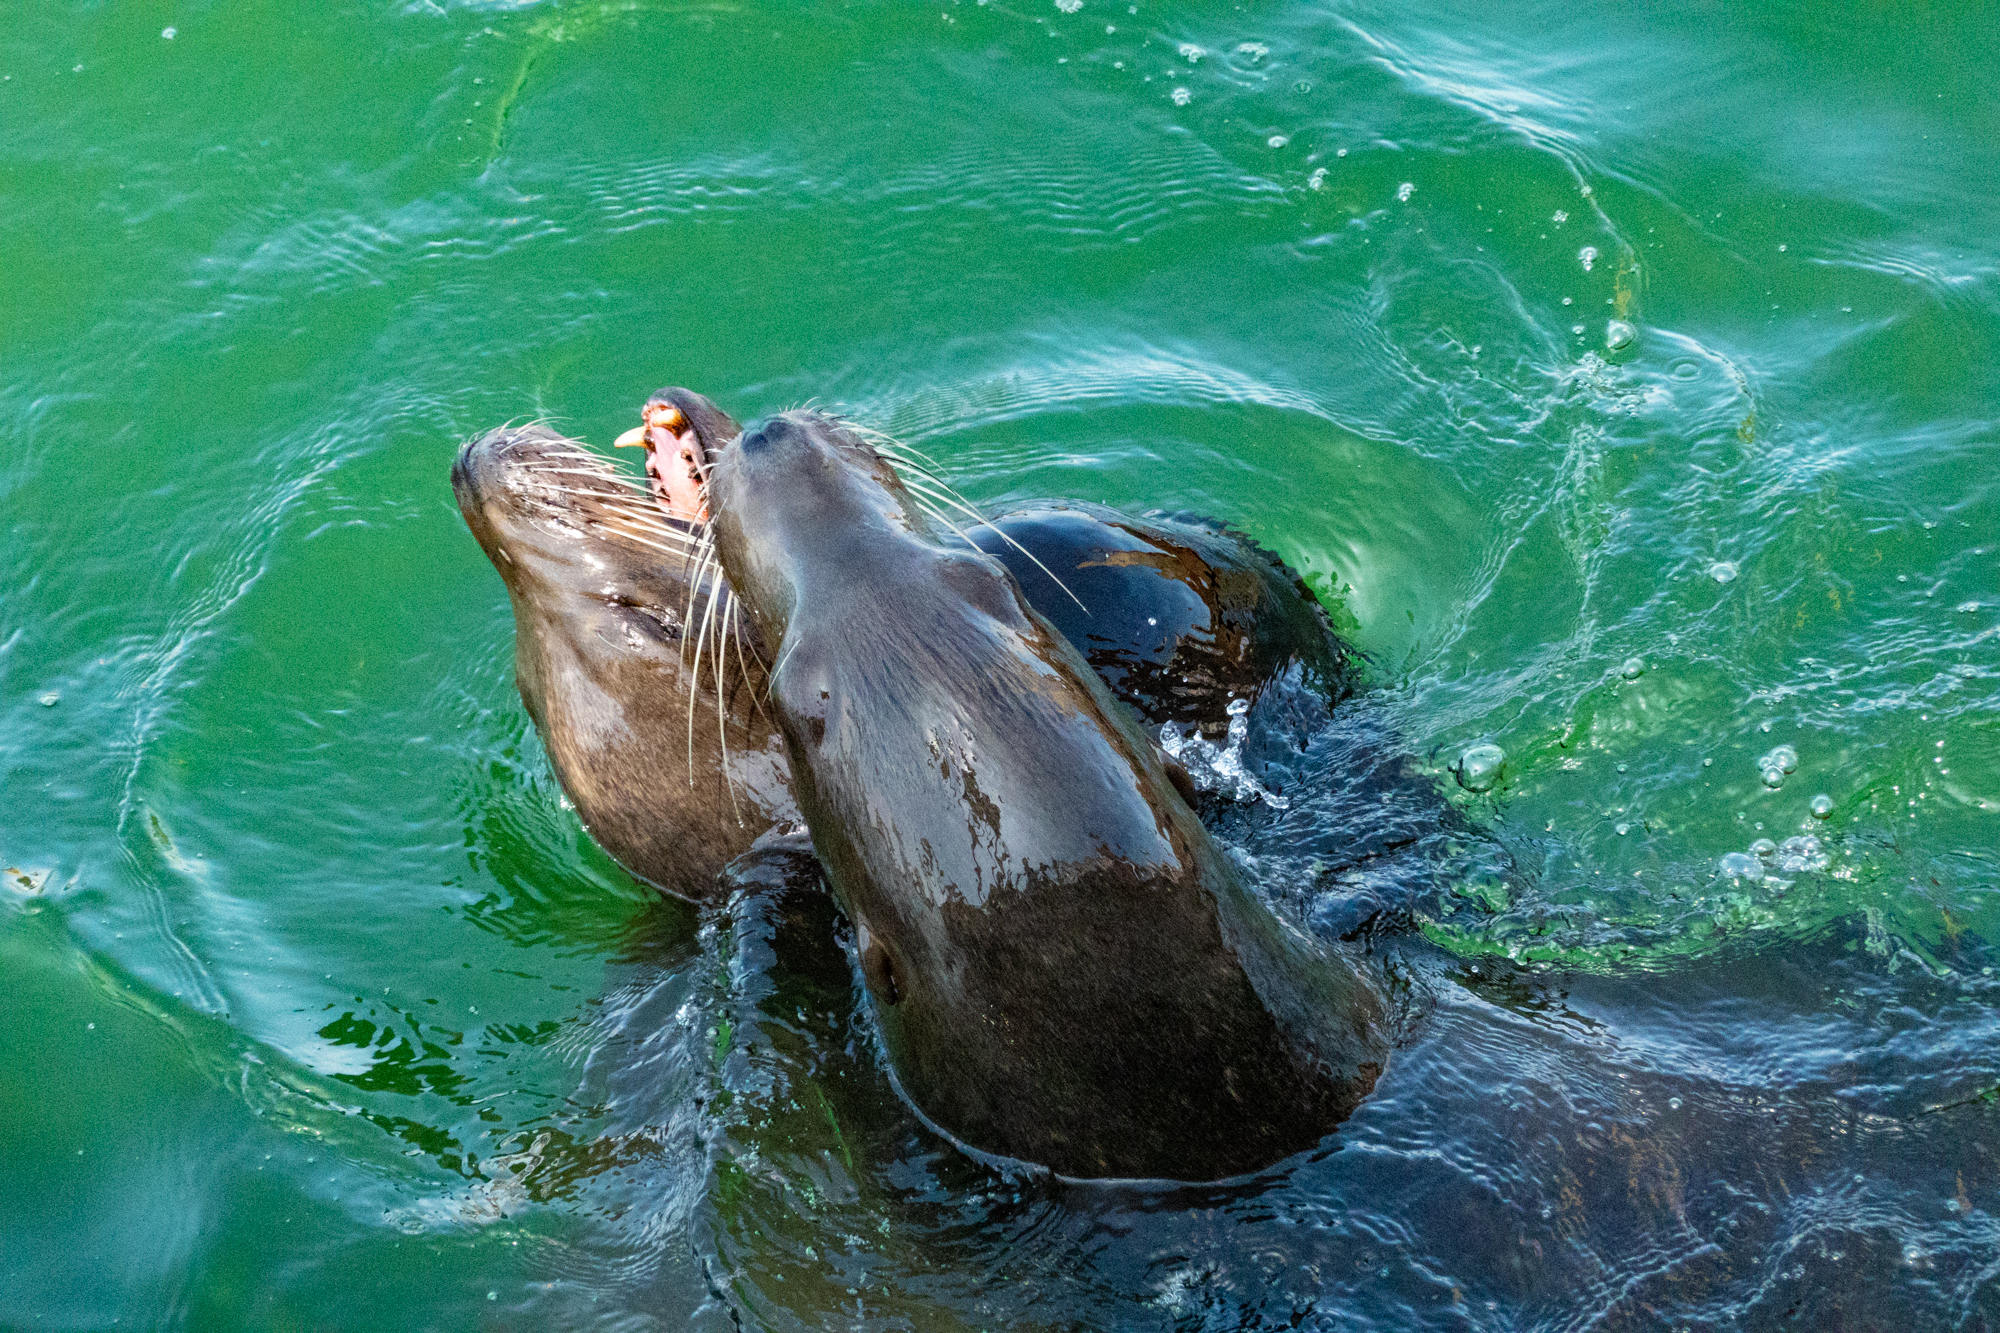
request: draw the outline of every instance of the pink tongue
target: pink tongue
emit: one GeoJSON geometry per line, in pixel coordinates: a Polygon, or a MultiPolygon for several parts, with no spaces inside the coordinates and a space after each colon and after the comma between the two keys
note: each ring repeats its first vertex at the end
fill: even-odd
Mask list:
{"type": "Polygon", "coordinates": [[[673,517],[692,522],[705,522],[708,515],[695,469],[700,447],[692,428],[677,436],[664,427],[653,427],[646,430],[646,470],[655,499],[673,517]]]}

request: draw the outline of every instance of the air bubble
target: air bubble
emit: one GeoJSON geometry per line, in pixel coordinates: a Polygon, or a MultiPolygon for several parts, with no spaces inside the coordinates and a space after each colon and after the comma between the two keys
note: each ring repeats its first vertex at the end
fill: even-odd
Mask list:
{"type": "Polygon", "coordinates": [[[1677,1096],[1668,1098],[1667,1105],[1671,1110],[1678,1110],[1682,1108],[1684,1102],[1677,1096]]]}
{"type": "Polygon", "coordinates": [[[1775,747],[1756,761],[1765,786],[1772,789],[1780,788],[1787,774],[1796,771],[1798,760],[1796,752],[1788,744],[1775,747]]]}
{"type": "Polygon", "coordinates": [[[1619,351],[1632,344],[1636,339],[1636,327],[1627,321],[1615,319],[1607,323],[1605,336],[1607,351],[1619,351]]]}
{"type": "Polygon", "coordinates": [[[1327,172],[1327,168],[1321,167],[1315,169],[1308,178],[1307,184],[1309,188],[1316,191],[1323,188],[1327,172]]]}
{"type": "Polygon", "coordinates": [[[1066,14],[1074,14],[1082,8],[1082,0],[1054,0],[1055,6],[1060,11],[1066,14]]]}
{"type": "Polygon", "coordinates": [[[1400,183],[1397,189],[1397,199],[1402,202],[1408,202],[1416,187],[1413,182],[1407,182],[1400,183]]]}
{"type": "Polygon", "coordinates": [[[1738,567],[1734,562],[1726,561],[1718,561],[1711,565],[1708,571],[1708,576],[1718,583],[1725,584],[1735,579],[1739,573],[1738,567]]]}
{"type": "Polygon", "coordinates": [[[1276,149],[1285,147],[1289,141],[1289,137],[1282,134],[1273,134],[1267,140],[1267,145],[1272,148],[1276,149]]]}
{"type": "Polygon", "coordinates": [[[1191,99],[1191,94],[1186,87],[1176,87],[1171,92],[1170,97],[1175,106],[1187,106],[1191,99]]]}
{"type": "Polygon", "coordinates": [[[1192,43],[1181,43],[1178,48],[1178,52],[1189,64],[1196,64],[1207,53],[1204,48],[1192,43]]]}
{"type": "Polygon", "coordinates": [[[1833,798],[1826,794],[1819,794],[1812,797],[1809,803],[1809,810],[1812,817],[1823,820],[1829,818],[1833,812],[1834,806],[1833,798]]]}
{"type": "Polygon", "coordinates": [[[161,32],[161,37],[166,40],[173,40],[177,35],[177,29],[172,26],[167,26],[161,32]]]}
{"type": "Polygon", "coordinates": [[[1578,257],[1583,269],[1587,272],[1592,271],[1599,253],[1595,246],[1585,246],[1580,249],[1578,257]]]}
{"type": "Polygon", "coordinates": [[[1762,859],[1769,859],[1778,852],[1778,844],[1769,838],[1761,838],[1754,841],[1750,846],[1748,851],[1762,859]]]}
{"type": "Polygon", "coordinates": [[[1754,855],[1743,852],[1733,852],[1723,856],[1719,862],[1718,869],[1721,874],[1737,879],[1761,879],[1765,873],[1762,861],[1754,855]]]}
{"type": "Polygon", "coordinates": [[[1779,847],[1776,860],[1778,869],[1786,873],[1797,873],[1824,869],[1830,859],[1823,846],[1815,836],[1807,834],[1789,838],[1779,847]]]}
{"type": "Polygon", "coordinates": [[[1501,747],[1491,743],[1480,743],[1472,746],[1463,751],[1453,769],[1455,775],[1461,786],[1470,791],[1483,792],[1490,789],[1498,779],[1506,757],[1501,747]]]}

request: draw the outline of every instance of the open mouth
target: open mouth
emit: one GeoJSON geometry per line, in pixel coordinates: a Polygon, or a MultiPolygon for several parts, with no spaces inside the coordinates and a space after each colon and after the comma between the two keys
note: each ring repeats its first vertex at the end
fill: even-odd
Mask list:
{"type": "Polygon", "coordinates": [[[704,523],[710,518],[705,495],[705,482],[709,467],[706,451],[691,421],[672,403],[655,398],[642,409],[643,424],[622,434],[615,442],[615,447],[642,447],[646,450],[645,469],[653,497],[670,516],[691,523],[704,523]]]}

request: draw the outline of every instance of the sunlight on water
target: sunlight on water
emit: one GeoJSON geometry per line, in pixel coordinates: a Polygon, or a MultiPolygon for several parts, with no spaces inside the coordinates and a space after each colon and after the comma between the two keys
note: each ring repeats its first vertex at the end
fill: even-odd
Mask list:
{"type": "Polygon", "coordinates": [[[1213,10],[1147,0],[736,8],[626,0],[423,0],[353,8],[28,6],[0,38],[7,297],[0,309],[0,944],[11,992],[0,1012],[0,1326],[192,1328],[1980,1328],[2000,1320],[1999,983],[2000,683],[1995,28],[1978,6],[1773,12],[1540,4],[1213,10]],[[626,876],[582,831],[515,696],[508,598],[457,516],[445,474],[456,444],[503,421],[543,418],[605,447],[661,383],[692,385],[743,420],[816,399],[923,448],[979,504],[1052,496],[1225,519],[1289,560],[1363,658],[1356,694],[1303,733],[1272,702],[1161,735],[1242,877],[1297,929],[1366,951],[1400,1043],[1376,1092],[1322,1147],[1251,1180],[1200,1188],[1077,1185],[963,1155],[898,1098],[813,865],[781,849],[740,860],[712,906],[669,900],[626,876]]]}

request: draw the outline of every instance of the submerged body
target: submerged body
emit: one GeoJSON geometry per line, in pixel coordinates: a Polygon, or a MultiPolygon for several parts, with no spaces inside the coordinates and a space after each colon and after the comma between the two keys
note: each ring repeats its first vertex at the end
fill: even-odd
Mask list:
{"type": "Polygon", "coordinates": [[[786,740],[795,797],[841,904],[854,923],[862,968],[893,1066],[908,1096],[941,1127],[974,1148],[1040,1163],[1068,1176],[1212,1179],[1255,1170],[1319,1142],[1372,1086],[1386,1054],[1374,994],[1345,959],[1285,927],[1248,893],[1176,788],[1158,750],[1074,646],[1034,609],[1001,562],[943,538],[878,454],[832,419],[808,412],[782,415],[717,455],[708,493],[720,561],[774,662],[768,702],[786,740]]]}

